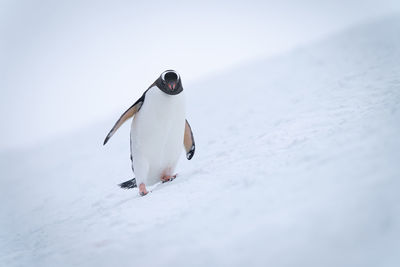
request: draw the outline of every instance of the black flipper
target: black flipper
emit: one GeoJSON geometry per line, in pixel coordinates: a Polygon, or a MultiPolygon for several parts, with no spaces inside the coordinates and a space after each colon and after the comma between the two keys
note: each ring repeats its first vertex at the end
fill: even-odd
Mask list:
{"type": "Polygon", "coordinates": [[[123,189],[129,189],[136,188],[137,186],[136,180],[134,177],[133,179],[126,181],[118,185],[123,189]]]}
{"type": "Polygon", "coordinates": [[[193,156],[195,152],[195,143],[192,130],[187,120],[186,119],[185,124],[184,141],[184,145],[186,152],[186,156],[189,161],[193,156]]]}

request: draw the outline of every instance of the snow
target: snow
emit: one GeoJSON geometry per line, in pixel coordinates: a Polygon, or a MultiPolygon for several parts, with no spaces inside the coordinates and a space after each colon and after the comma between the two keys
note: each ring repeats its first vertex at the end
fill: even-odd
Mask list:
{"type": "Polygon", "coordinates": [[[172,182],[156,186],[148,196],[139,197],[136,190],[121,190],[115,185],[131,178],[129,155],[129,125],[123,126],[104,148],[101,144],[115,118],[33,148],[3,151],[1,155],[0,201],[1,205],[0,266],[189,266],[398,266],[400,259],[397,252],[400,243],[399,168],[400,150],[400,17],[393,16],[348,30],[322,41],[273,58],[250,63],[186,86],[188,118],[196,141],[196,155],[188,162],[182,153],[178,178],[172,182]]]}

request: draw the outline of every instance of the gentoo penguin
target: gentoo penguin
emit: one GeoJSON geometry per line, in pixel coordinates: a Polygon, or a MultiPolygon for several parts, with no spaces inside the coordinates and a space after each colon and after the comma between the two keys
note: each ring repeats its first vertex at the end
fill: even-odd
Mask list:
{"type": "Polygon", "coordinates": [[[173,70],[168,70],[163,72],[160,76],[129,109],[124,112],[115,124],[105,139],[103,145],[105,145],[112,136],[124,122],[133,117],[131,128],[130,141],[132,168],[135,178],[119,185],[123,188],[130,188],[139,186],[139,194],[143,196],[148,193],[146,186],[154,184],[160,181],[164,182],[169,181],[175,178],[174,171],[180,156],[183,145],[185,147],[187,160],[189,160],[193,157],[195,150],[195,144],[192,131],[188,122],[185,118],[185,101],[181,78],[179,74],[173,70]]]}

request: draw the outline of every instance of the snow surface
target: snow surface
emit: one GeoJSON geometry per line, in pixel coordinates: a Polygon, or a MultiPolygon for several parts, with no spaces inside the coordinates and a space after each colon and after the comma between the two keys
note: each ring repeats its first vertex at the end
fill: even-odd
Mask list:
{"type": "Polygon", "coordinates": [[[136,190],[121,190],[115,184],[131,178],[129,155],[129,125],[123,126],[104,148],[100,144],[116,118],[32,149],[3,151],[1,155],[0,206],[0,266],[282,266],[399,266],[400,226],[400,166],[400,16],[388,18],[347,31],[320,42],[271,59],[251,63],[186,87],[188,116],[198,147],[192,161],[181,160],[178,178],[172,182],[158,186],[147,197],[139,197],[136,190]]]}

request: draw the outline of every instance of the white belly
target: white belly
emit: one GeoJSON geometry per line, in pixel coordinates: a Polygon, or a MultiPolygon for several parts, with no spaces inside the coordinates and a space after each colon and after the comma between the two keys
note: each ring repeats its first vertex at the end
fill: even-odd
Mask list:
{"type": "Polygon", "coordinates": [[[159,181],[163,175],[172,175],[183,149],[183,144],[185,121],[185,106],[184,91],[177,95],[170,95],[166,94],[156,87],[152,87],[146,94],[144,102],[140,110],[135,116],[132,122],[131,131],[131,151],[133,159],[133,165],[137,184],[145,183],[147,185],[151,185],[159,181]]]}

